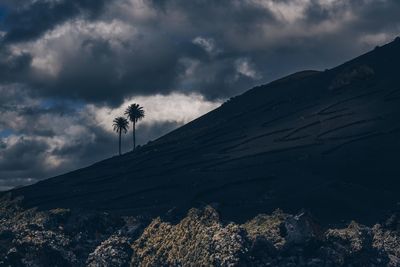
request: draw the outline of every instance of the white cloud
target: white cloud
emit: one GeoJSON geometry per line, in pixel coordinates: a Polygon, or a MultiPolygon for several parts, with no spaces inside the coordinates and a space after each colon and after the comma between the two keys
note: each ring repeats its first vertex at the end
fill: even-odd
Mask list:
{"type": "Polygon", "coordinates": [[[104,40],[110,45],[112,49],[116,51],[125,49],[124,42],[134,39],[137,32],[133,26],[120,20],[89,22],[77,19],[65,22],[65,23],[46,33],[43,37],[33,41],[11,45],[12,52],[17,55],[23,53],[28,53],[32,55],[32,67],[37,71],[50,76],[56,77],[63,65],[63,61],[72,55],[76,55],[82,52],[82,41],[91,39],[104,40]]]}
{"type": "Polygon", "coordinates": [[[192,43],[198,45],[211,55],[214,55],[220,52],[217,48],[214,39],[210,38],[207,38],[199,36],[192,40],[192,43]]]}
{"type": "Polygon", "coordinates": [[[306,9],[310,4],[311,0],[304,0],[282,1],[274,1],[256,0],[252,0],[254,4],[256,4],[269,10],[274,14],[277,19],[288,22],[292,23],[304,17],[304,13],[306,9]]]}
{"type": "Polygon", "coordinates": [[[247,0],[246,2],[266,9],[270,11],[274,15],[276,19],[282,22],[292,24],[296,23],[306,17],[306,12],[309,7],[317,5],[325,9],[333,8],[336,5],[343,5],[348,1],[340,0],[296,0],[286,1],[264,0],[247,0]]]}
{"type": "Polygon", "coordinates": [[[373,34],[367,34],[360,37],[359,41],[360,43],[365,45],[372,46],[381,45],[386,43],[392,40],[394,34],[384,33],[377,33],[373,34]]]}
{"type": "Polygon", "coordinates": [[[123,115],[127,106],[132,103],[137,103],[144,107],[146,117],[141,123],[149,125],[166,122],[174,122],[181,125],[187,123],[196,118],[216,108],[222,104],[218,101],[208,101],[202,96],[198,94],[191,94],[187,95],[178,93],[173,93],[168,95],[162,95],[142,96],[126,99],[120,107],[113,109],[106,107],[97,107],[94,105],[88,105],[88,113],[92,115],[101,126],[111,132],[112,130],[112,122],[115,117],[123,115]]]}
{"type": "Polygon", "coordinates": [[[253,65],[248,58],[240,58],[235,61],[235,66],[238,73],[242,75],[246,76],[253,79],[260,79],[261,77],[257,72],[254,67],[253,65]]]}

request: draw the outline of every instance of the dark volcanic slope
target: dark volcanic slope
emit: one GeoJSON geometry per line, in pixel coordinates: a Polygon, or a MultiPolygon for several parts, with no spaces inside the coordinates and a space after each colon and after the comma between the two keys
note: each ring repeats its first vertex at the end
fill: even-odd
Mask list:
{"type": "Polygon", "coordinates": [[[400,198],[400,44],[397,40],[336,68],[323,72],[301,72],[264,86],[257,87],[240,96],[233,99],[221,107],[142,148],[133,153],[100,162],[92,166],[13,191],[13,195],[24,195],[26,206],[55,207],[73,207],[112,210],[121,213],[146,213],[157,215],[176,207],[178,211],[209,203],[216,203],[225,218],[242,220],[261,212],[266,212],[279,207],[290,212],[295,212],[302,208],[310,209],[320,220],[335,222],[350,218],[368,222],[375,220],[385,212],[395,207],[400,198]]]}

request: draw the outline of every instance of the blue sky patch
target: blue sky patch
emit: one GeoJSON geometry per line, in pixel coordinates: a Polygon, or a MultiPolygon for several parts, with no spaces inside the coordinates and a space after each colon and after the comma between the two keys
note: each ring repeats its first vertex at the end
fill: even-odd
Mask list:
{"type": "Polygon", "coordinates": [[[4,138],[9,136],[13,134],[14,132],[12,130],[6,129],[4,130],[0,130],[0,138],[4,138]]]}
{"type": "Polygon", "coordinates": [[[0,22],[2,22],[6,16],[7,12],[7,9],[3,6],[0,5],[0,22]]]}
{"type": "Polygon", "coordinates": [[[0,30],[4,30],[3,31],[5,30],[4,20],[7,14],[7,9],[3,6],[0,3],[0,30]]]}

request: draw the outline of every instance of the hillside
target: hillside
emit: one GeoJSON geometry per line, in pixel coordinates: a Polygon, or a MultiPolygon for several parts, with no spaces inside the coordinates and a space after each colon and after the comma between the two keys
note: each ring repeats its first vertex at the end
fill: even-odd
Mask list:
{"type": "Polygon", "coordinates": [[[309,71],[301,72],[251,90],[230,100],[219,108],[188,124],[131,153],[105,160],[88,167],[11,191],[13,196],[24,196],[24,207],[55,208],[74,208],[94,210],[104,210],[123,215],[161,215],[167,212],[177,215],[185,214],[189,208],[211,204],[218,209],[222,218],[243,222],[259,213],[272,211],[279,207],[286,212],[295,213],[304,208],[310,211],[319,221],[332,223],[355,218],[364,223],[372,223],[396,207],[400,200],[400,172],[398,156],[400,149],[400,38],[395,41],[335,68],[323,72],[309,71]]]}

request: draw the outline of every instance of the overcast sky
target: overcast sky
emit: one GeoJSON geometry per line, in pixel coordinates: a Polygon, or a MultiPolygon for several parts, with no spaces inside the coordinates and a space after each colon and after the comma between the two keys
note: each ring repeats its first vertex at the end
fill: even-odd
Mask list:
{"type": "MultiPolygon", "coordinates": [[[[243,92],[256,85],[265,83],[299,70],[309,69],[324,70],[394,39],[400,32],[400,0],[123,0],[0,0],[0,190],[26,184],[84,166],[117,153],[117,135],[111,131],[112,118],[121,114],[129,103],[136,102],[144,106],[147,118],[138,125],[138,143],[145,143],[219,106],[225,99],[243,92]]],[[[124,151],[131,149],[130,134],[124,137],[124,151]]]]}

